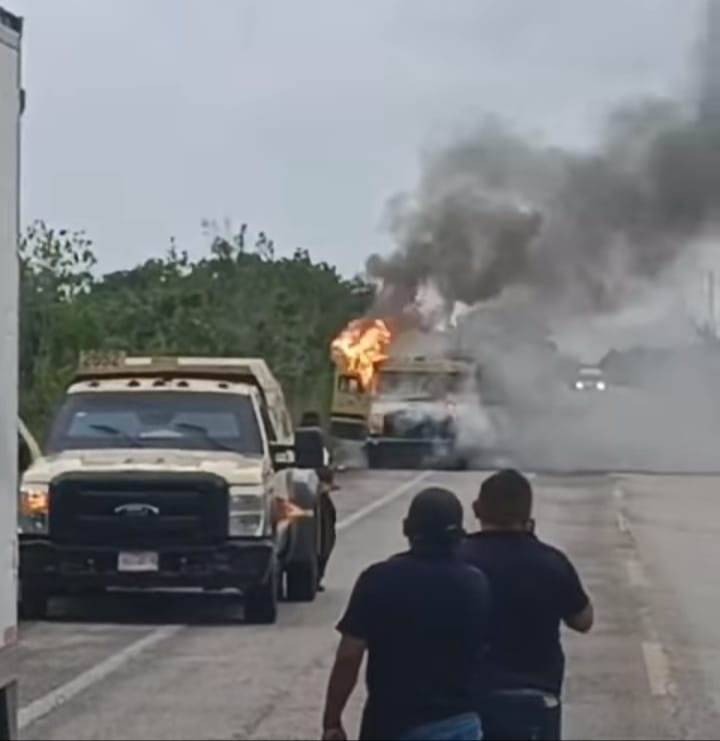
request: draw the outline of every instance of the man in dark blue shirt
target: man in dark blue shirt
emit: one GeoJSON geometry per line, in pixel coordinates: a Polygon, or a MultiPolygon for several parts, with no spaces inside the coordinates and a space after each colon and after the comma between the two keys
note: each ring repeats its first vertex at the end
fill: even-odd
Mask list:
{"type": "Polygon", "coordinates": [[[487,644],[486,626],[489,618],[489,595],[487,581],[481,572],[458,559],[456,549],[463,536],[463,507],[455,495],[443,489],[426,489],[415,497],[403,527],[410,543],[410,551],[373,566],[360,576],[338,629],[342,637],[329,684],[324,719],[324,739],[346,739],[341,716],[357,681],[364,654],[368,653],[367,684],[368,696],[360,739],[441,739],[462,741],[481,738],[475,690],[480,661],[487,644]]]}
{"type": "MultiPolygon", "coordinates": [[[[590,632],[594,621],[593,608],[576,570],[566,555],[536,538],[532,516],[533,494],[530,482],[517,471],[508,470],[495,474],[483,483],[474,510],[483,532],[469,537],[461,547],[460,554],[465,561],[481,569],[490,582],[493,604],[490,651],[486,663],[490,690],[507,689],[536,689],[560,699],[564,680],[565,658],[561,643],[561,624],[581,633],[590,632]]],[[[557,732],[559,738],[559,711],[557,732]]]]}

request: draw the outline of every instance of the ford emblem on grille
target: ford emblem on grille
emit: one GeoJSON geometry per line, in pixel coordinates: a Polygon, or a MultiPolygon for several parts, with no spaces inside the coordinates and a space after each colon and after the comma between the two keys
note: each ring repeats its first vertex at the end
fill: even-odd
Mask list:
{"type": "Polygon", "coordinates": [[[138,517],[160,516],[160,509],[150,504],[134,503],[118,506],[114,511],[115,515],[138,517]]]}

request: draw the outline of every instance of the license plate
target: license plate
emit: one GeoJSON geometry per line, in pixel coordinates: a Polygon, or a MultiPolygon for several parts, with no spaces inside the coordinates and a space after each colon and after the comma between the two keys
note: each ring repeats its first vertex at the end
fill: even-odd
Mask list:
{"type": "Polygon", "coordinates": [[[124,552],[119,554],[118,559],[118,570],[122,572],[155,572],[159,570],[159,558],[157,553],[145,552],[124,552]]]}

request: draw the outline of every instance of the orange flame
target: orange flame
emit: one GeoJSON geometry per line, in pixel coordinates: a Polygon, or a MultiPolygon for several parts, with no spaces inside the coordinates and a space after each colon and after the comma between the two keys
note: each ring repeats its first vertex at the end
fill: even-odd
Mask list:
{"type": "Polygon", "coordinates": [[[369,389],[375,376],[377,364],[387,359],[387,349],[393,336],[384,320],[359,319],[352,322],[347,327],[331,344],[331,352],[333,360],[343,373],[351,374],[358,377],[364,389],[369,389]]]}

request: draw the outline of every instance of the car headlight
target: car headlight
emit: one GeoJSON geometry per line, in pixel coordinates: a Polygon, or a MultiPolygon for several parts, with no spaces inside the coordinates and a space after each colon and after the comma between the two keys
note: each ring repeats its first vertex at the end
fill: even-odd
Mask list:
{"type": "Polygon", "coordinates": [[[384,427],[384,415],[380,413],[372,413],[369,418],[368,423],[368,427],[370,434],[382,434],[384,427]]]}
{"type": "Polygon", "coordinates": [[[50,498],[48,485],[34,484],[21,485],[19,501],[19,528],[21,534],[47,534],[49,530],[50,498]]]}
{"type": "Polygon", "coordinates": [[[597,390],[602,391],[606,391],[607,387],[606,383],[603,381],[599,381],[596,385],[597,390]]]}
{"type": "Polygon", "coordinates": [[[229,492],[229,536],[234,537],[262,537],[265,533],[266,526],[269,520],[268,515],[268,499],[264,489],[260,488],[243,486],[231,486],[229,492]]]}
{"type": "Polygon", "coordinates": [[[584,390],[585,387],[583,382],[579,381],[577,383],[576,381],[575,388],[578,390],[584,390]]]}

